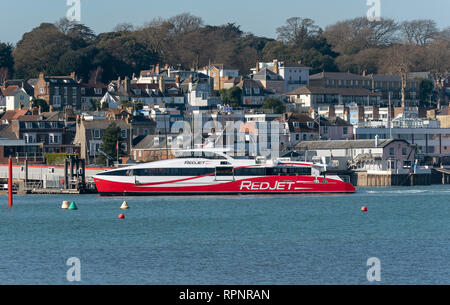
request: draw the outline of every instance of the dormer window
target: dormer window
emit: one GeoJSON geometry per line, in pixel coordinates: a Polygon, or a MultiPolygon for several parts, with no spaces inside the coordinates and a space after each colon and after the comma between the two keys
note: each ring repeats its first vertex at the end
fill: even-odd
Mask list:
{"type": "Polygon", "coordinates": [[[314,126],[314,122],[311,121],[307,122],[308,129],[309,127],[311,130],[314,126]]]}
{"type": "Polygon", "coordinates": [[[159,146],[160,140],[159,142],[159,137],[155,137],[154,140],[154,144],[155,146],[159,146]]]}

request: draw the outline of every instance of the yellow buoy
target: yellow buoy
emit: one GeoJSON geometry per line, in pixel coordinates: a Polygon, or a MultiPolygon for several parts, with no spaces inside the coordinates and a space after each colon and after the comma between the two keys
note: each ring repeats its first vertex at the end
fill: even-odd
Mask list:
{"type": "Polygon", "coordinates": [[[126,201],[125,200],[120,208],[121,209],[125,210],[128,209],[129,209],[129,207],[126,201]]]}
{"type": "Polygon", "coordinates": [[[61,209],[68,209],[70,204],[70,202],[68,201],[63,201],[62,204],[61,209]]]}

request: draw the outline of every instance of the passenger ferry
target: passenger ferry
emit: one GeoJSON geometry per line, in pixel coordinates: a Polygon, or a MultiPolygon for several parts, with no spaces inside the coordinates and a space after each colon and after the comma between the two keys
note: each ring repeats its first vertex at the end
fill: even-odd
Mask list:
{"type": "Polygon", "coordinates": [[[240,194],[293,194],[316,193],[352,193],[356,191],[353,185],[344,181],[338,175],[325,175],[327,165],[303,162],[295,162],[288,159],[266,160],[264,158],[248,159],[233,158],[225,153],[217,150],[193,149],[182,151],[178,158],[147,163],[99,173],[93,177],[98,191],[102,195],[199,195],[240,194]]]}

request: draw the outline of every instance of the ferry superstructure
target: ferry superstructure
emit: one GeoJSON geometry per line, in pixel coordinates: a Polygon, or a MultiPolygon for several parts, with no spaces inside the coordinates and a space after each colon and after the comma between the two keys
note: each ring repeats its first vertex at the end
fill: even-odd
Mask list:
{"type": "Polygon", "coordinates": [[[352,184],[345,182],[338,175],[325,175],[327,165],[293,161],[287,159],[267,160],[259,158],[253,159],[246,159],[234,158],[220,151],[194,150],[183,151],[182,156],[173,159],[151,162],[108,171],[93,176],[98,192],[102,195],[215,195],[250,194],[293,194],[316,193],[354,193],[356,190],[352,184]]]}

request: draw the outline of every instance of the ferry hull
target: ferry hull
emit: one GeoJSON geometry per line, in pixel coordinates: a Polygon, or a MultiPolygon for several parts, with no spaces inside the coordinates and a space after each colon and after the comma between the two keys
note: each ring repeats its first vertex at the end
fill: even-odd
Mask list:
{"type": "Polygon", "coordinates": [[[297,194],[320,193],[353,193],[357,191],[352,184],[337,180],[320,177],[316,178],[309,176],[267,176],[263,177],[238,179],[230,181],[218,181],[216,180],[212,183],[201,185],[194,185],[185,180],[178,180],[161,182],[144,184],[126,183],[97,178],[94,178],[98,192],[102,195],[106,196],[123,195],[143,195],[147,196],[156,195],[209,195],[262,194],[297,194]]]}

